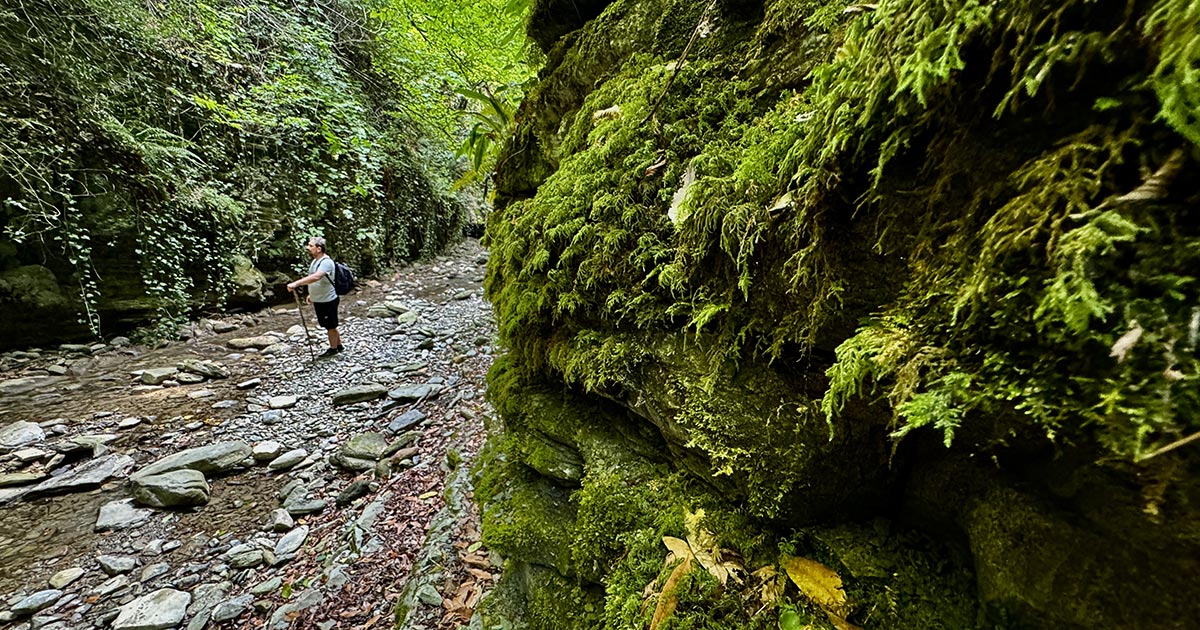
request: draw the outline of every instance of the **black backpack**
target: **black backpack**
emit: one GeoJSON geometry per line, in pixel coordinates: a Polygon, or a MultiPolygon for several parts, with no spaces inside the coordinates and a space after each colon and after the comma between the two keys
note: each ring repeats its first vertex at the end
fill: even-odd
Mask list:
{"type": "Polygon", "coordinates": [[[349,293],[353,288],[355,280],[351,269],[345,264],[341,262],[334,262],[333,286],[337,295],[343,295],[349,293]]]}

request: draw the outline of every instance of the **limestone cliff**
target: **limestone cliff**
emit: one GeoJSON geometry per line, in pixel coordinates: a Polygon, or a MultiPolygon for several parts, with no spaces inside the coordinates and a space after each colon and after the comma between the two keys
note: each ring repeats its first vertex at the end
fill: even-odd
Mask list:
{"type": "Polygon", "coordinates": [[[1196,484],[1199,398],[1200,270],[1200,10],[1183,0],[1069,0],[1065,3],[896,0],[869,4],[815,0],[624,0],[584,3],[539,0],[528,27],[549,60],[518,114],[517,134],[500,160],[498,206],[487,226],[492,255],[487,283],[509,354],[491,373],[491,395],[502,419],[479,471],[485,542],[507,559],[504,579],[482,613],[484,628],[1184,628],[1200,617],[1200,484],[1196,484]],[[843,585],[817,593],[814,566],[825,566],[843,585]]]}

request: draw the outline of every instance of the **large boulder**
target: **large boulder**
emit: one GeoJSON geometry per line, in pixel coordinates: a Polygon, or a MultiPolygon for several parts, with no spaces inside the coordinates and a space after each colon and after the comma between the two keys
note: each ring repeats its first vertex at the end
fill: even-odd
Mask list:
{"type": "Polygon", "coordinates": [[[160,508],[189,507],[203,505],[208,502],[210,489],[203,473],[197,470],[181,469],[152,475],[141,475],[131,480],[131,489],[134,500],[141,505],[160,508]]]}
{"type": "Polygon", "coordinates": [[[237,469],[252,453],[251,445],[241,441],[229,441],[186,450],[165,457],[138,470],[131,476],[135,479],[183,469],[190,469],[209,475],[219,475],[237,469]]]}

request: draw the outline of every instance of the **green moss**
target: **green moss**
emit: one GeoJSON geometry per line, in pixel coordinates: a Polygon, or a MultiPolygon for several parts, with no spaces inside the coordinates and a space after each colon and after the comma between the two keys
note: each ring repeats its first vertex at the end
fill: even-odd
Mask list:
{"type": "MultiPolygon", "coordinates": [[[[778,0],[753,8],[718,3],[699,53],[675,67],[697,9],[674,21],[660,16],[672,3],[619,1],[559,45],[528,106],[526,130],[511,151],[538,150],[537,166],[509,174],[531,184],[502,202],[488,227],[493,256],[486,284],[512,357],[492,382],[497,407],[511,422],[510,453],[547,471],[556,459],[538,435],[574,449],[583,460],[570,546],[577,579],[604,585],[606,627],[635,628],[649,623],[645,585],[665,581],[663,535],[680,535],[679,512],[704,506],[721,539],[758,567],[776,562],[776,544],[836,567],[854,601],[853,622],[869,627],[999,628],[1052,613],[1047,593],[1068,593],[1085,603],[1062,607],[1061,623],[1095,622],[1114,611],[1103,593],[1036,581],[1050,566],[1011,559],[1041,546],[1061,560],[1062,523],[1006,522],[998,511],[971,521],[970,492],[945,505],[937,524],[969,540],[967,554],[994,565],[978,575],[998,596],[977,604],[971,561],[898,528],[816,526],[915,507],[899,501],[910,464],[962,452],[1009,470],[999,455],[1005,442],[1035,461],[1051,443],[1089,460],[1136,460],[1198,430],[1195,304],[1199,303],[1194,122],[1194,12],[1177,0],[988,3],[972,0],[935,4],[906,0],[876,5],[778,0]],[[534,413],[520,390],[531,382],[594,402],[605,413],[534,413]],[[630,413],[662,434],[644,442],[669,455],[669,465],[616,439],[630,413]],[[1018,532],[1027,526],[1034,540],[1023,548],[1018,532]]],[[[689,577],[673,627],[772,627],[785,622],[827,627],[822,613],[793,589],[755,615],[699,575],[689,577]]],[[[1161,458],[1150,461],[1147,471],[1174,470],[1161,458]]],[[[1131,487],[1150,483],[1130,472],[1131,487]]]]}

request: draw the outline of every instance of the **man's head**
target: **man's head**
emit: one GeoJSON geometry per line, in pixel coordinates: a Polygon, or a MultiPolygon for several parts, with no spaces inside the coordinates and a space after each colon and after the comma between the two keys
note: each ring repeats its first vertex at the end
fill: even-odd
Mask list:
{"type": "Polygon", "coordinates": [[[308,240],[306,247],[312,257],[316,258],[321,255],[326,253],[326,241],[323,237],[315,236],[308,240]]]}

